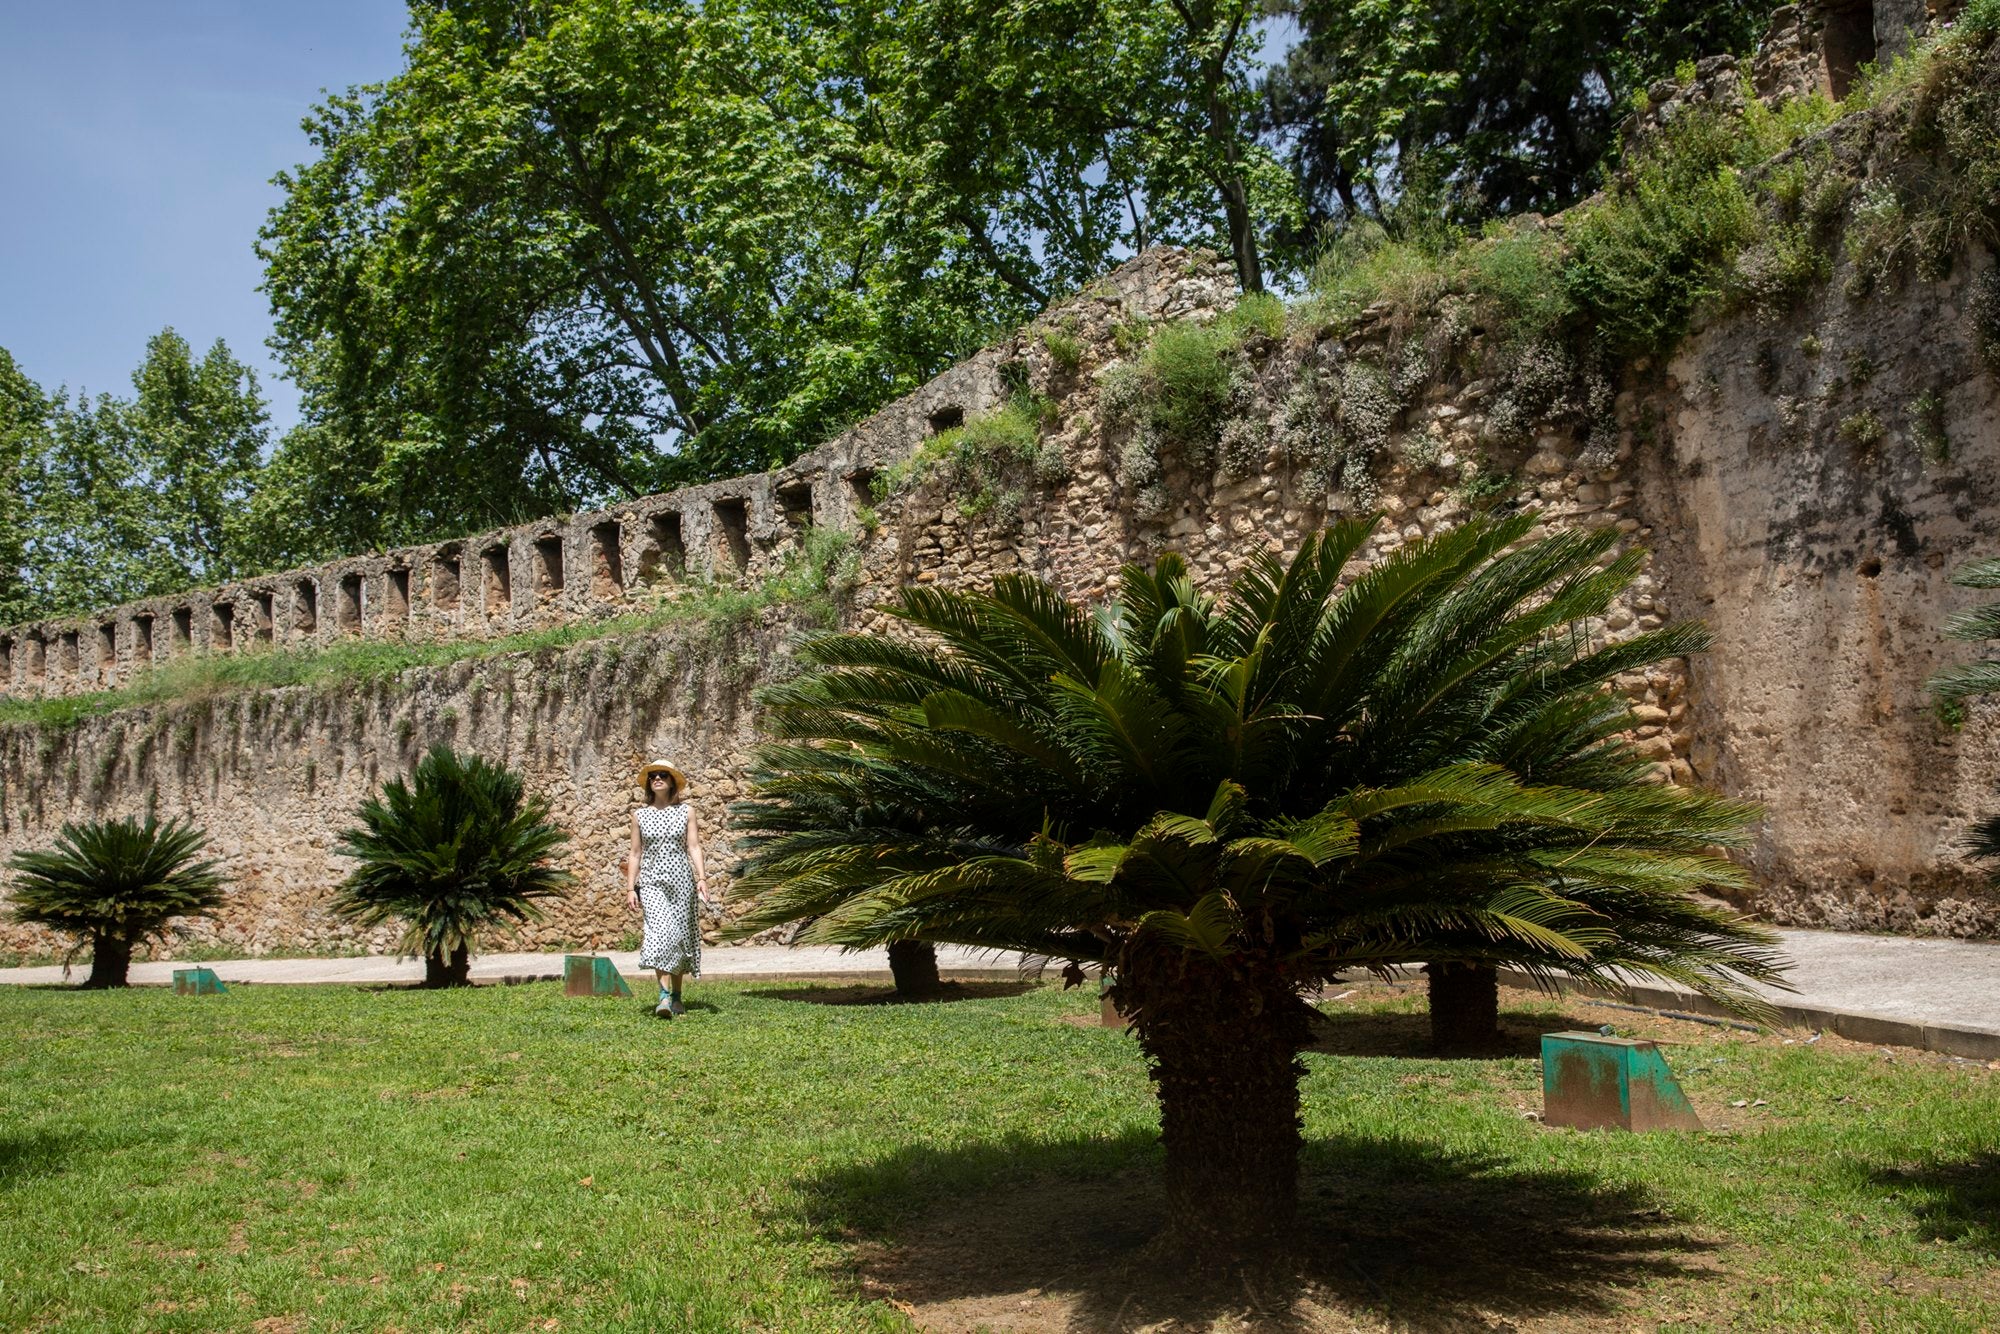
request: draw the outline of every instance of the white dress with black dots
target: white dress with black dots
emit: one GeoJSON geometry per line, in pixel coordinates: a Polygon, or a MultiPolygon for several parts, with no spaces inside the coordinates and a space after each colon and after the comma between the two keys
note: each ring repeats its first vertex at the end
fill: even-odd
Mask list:
{"type": "Polygon", "coordinates": [[[700,976],[701,939],[695,905],[695,879],[687,848],[688,807],[679,804],[665,807],[645,807],[636,812],[643,844],[636,886],[644,917],[644,933],[639,962],[642,967],[700,976]]]}

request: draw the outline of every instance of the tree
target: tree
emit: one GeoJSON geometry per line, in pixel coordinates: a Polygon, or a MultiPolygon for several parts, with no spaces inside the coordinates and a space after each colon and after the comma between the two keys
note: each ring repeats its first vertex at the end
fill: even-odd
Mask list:
{"type": "Polygon", "coordinates": [[[1617,150],[1616,132],[1636,92],[1702,55],[1747,51],[1767,18],[1768,6],[1748,0],[1711,0],[1691,6],[1652,0],[1559,0],[1554,4],[1501,0],[1365,0],[1302,0],[1295,11],[1303,35],[1266,81],[1266,129],[1286,142],[1309,225],[1293,241],[1312,246],[1327,226],[1364,216],[1410,226],[1474,223],[1505,214],[1560,211],[1595,189],[1602,163],[1617,150]]]}
{"type": "Polygon", "coordinates": [[[305,538],[345,549],[434,536],[780,464],[916,385],[1136,249],[1161,240],[1217,244],[1234,254],[1246,287],[1261,287],[1260,236],[1295,211],[1285,170],[1255,139],[1252,11],[1246,0],[1032,0],[998,8],[962,0],[914,0],[898,5],[691,5],[682,0],[596,0],[549,9],[481,0],[415,7],[405,69],[386,82],[327,99],[305,122],[315,158],[277,180],[285,194],[260,235],[279,354],[304,393],[306,425],[280,448],[283,493],[266,512],[320,517],[305,538]]]}
{"type": "Polygon", "coordinates": [[[49,849],[16,852],[8,864],[16,876],[12,888],[12,915],[15,921],[45,926],[77,937],[77,950],[88,944],[93,965],[85,989],[126,987],[134,948],[151,937],[162,936],[176,919],[214,916],[224,897],[224,882],[216,861],[200,859],[206,845],[205,835],[189,822],[175,820],[162,824],[149,814],[142,826],[136,818],[65,823],[49,849]]]}
{"type": "Polygon", "coordinates": [[[977,342],[978,307],[895,282],[866,219],[876,200],[838,170],[835,159],[859,153],[824,99],[839,70],[821,72],[811,16],[755,7],[601,0],[549,10],[483,0],[418,7],[402,72],[385,83],[330,99],[305,122],[319,157],[278,181],[286,193],[261,235],[280,353],[306,393],[309,423],[325,434],[298,443],[363,451],[364,506],[346,542],[400,540],[775,465],[947,364],[977,342]]]}
{"type": "MultiPolygon", "coordinates": [[[[1954,708],[1971,697],[2000,692],[2000,660],[1982,659],[1946,668],[1932,677],[1927,687],[1941,707],[1954,708]]],[[[1982,643],[2000,640],[2000,601],[1960,611],[1948,619],[1944,628],[1947,637],[1965,642],[1982,643]]],[[[2000,589],[2000,558],[1987,558],[1966,563],[1953,573],[1952,582],[1961,587],[1983,590],[2000,589]]]]}
{"type": "Polygon", "coordinates": [[[469,986],[470,946],[480,930],[540,919],[539,900],[564,895],[574,878],[552,862],[569,835],[550,820],[547,798],[526,798],[519,774],[478,757],[463,757],[441,744],[420,760],[407,784],[401,777],[385,783],[380,796],[367,798],[357,811],[359,825],[342,831],[336,850],[358,862],[329,905],[335,913],[369,927],[400,919],[407,924],[399,949],[425,959],[425,987],[469,986]]]}
{"type": "Polygon", "coordinates": [[[37,616],[40,608],[29,582],[27,540],[30,517],[30,476],[43,450],[52,405],[39,386],[21,371],[11,354],[0,347],[0,623],[16,623],[37,616]]]}
{"type": "Polygon", "coordinates": [[[24,615],[52,615],[80,611],[236,577],[256,565],[244,518],[256,487],[267,440],[265,405],[252,370],[236,359],[220,339],[200,359],[170,327],[148,341],[146,356],[133,375],[134,398],[59,394],[43,399],[22,376],[11,395],[20,454],[15,478],[24,518],[18,528],[20,584],[15,604],[24,615]]]}
{"type": "MultiPolygon", "coordinates": [[[[1221,605],[1197,594],[1179,557],[1123,572],[1122,602],[1094,615],[1036,579],[1005,576],[987,594],[913,588],[894,607],[915,639],[833,634],[807,643],[804,673],[763,693],[770,739],[753,757],[751,795],[736,808],[748,909],[739,933],[809,919],[800,939],[859,947],[912,937],[1034,953],[1115,970],[1117,1004],[1132,1019],[1159,1094],[1171,1237],[1207,1261],[1251,1257],[1284,1240],[1296,1208],[1300,1062],[1310,1020],[1299,994],[1346,968],[1508,959],[1540,976],[1615,981],[1614,970],[1674,977],[1740,1009],[1760,1006],[1743,982],[1775,975],[1767,935],[1686,897],[1690,888],[1743,882],[1743,872],[1713,849],[1742,841],[1751,808],[1669,785],[1576,786],[1507,765],[1542,736],[1590,731],[1623,706],[1601,689],[1614,675],[1699,646],[1701,633],[1681,627],[1591,648],[1574,627],[1602,611],[1639,568],[1633,553],[1599,566],[1617,535],[1574,532],[1527,541],[1534,515],[1474,522],[1401,549],[1340,590],[1339,579],[1371,525],[1347,522],[1308,542],[1288,566],[1271,555],[1254,562],[1221,605]],[[1681,923],[1621,935],[1612,904],[1636,919],[1681,923]]],[[[1622,754],[1621,738],[1578,749],[1568,770],[1582,777],[1622,754]]]]}

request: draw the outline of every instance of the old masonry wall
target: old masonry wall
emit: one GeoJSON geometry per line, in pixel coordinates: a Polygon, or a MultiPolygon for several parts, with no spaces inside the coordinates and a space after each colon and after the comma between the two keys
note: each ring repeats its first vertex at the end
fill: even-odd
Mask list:
{"type": "MultiPolygon", "coordinates": [[[[1782,328],[1745,316],[1697,332],[1667,367],[1631,367],[1617,384],[1533,348],[1500,365],[1475,330],[1377,308],[1352,325],[1243,336],[1221,439],[1193,450],[1156,438],[1132,402],[1128,370],[1143,324],[1214,318],[1234,301],[1227,270],[1209,255],[1154,250],[786,469],[471,540],[387,553],[67,622],[8,629],[15,694],[94,688],[66,654],[110,625],[109,680],[177,653],[233,653],[350,638],[489,639],[536,626],[596,620],[771,574],[815,524],[852,534],[853,565],[838,591],[844,624],[880,629],[880,604],[908,583],[972,584],[1020,568],[1085,598],[1114,594],[1119,565],[1175,548],[1216,591],[1259,550],[1287,550],[1333,515],[1379,509],[1385,516],[1362,561],[1460,520],[1477,503],[1534,504],[1549,525],[1608,524],[1657,553],[1627,598],[1591,630],[1612,639],[1692,615],[1717,629],[1717,650],[1619,683],[1636,704],[1638,742],[1664,782],[1706,782],[1768,803],[1753,862],[1762,886],[1745,904],[1782,920],[1981,934],[2000,932],[1996,899],[1950,845],[1994,790],[1996,719],[1983,708],[1958,732],[1936,722],[1921,683],[1949,653],[1935,628],[1960,599],[1946,577],[1963,555],[2000,549],[2000,402],[1972,347],[1964,276],[1850,309],[1835,294],[1782,328]],[[995,460],[983,476],[937,466],[880,499],[871,486],[940,432],[981,417],[1024,389],[1048,402],[1036,450],[995,460]],[[1839,428],[1864,400],[1891,425],[1863,452],[1839,428]],[[1865,350],[1878,368],[1864,385],[1828,372],[1848,350],[1865,350]],[[1911,439],[1937,421],[1954,443],[1948,461],[1928,460],[1911,439]],[[1922,392],[1942,404],[1918,426],[1905,409],[1922,392]],[[39,677],[25,670],[23,644],[44,646],[39,677]],[[1797,351],[1808,326],[1831,353],[1797,351]]],[[[578,893],[512,939],[523,947],[616,944],[632,930],[616,880],[637,761],[664,752],[688,768],[713,860],[728,866],[726,812],[754,736],[754,688],[786,669],[796,612],[781,604],[753,623],[689,623],[415,670],[369,685],[224,693],[96,717],[68,729],[0,728],[0,855],[44,842],[62,819],[149,809],[191,815],[207,827],[238,888],[226,914],[193,934],[248,951],[392,947],[393,932],[361,933],[324,911],[343,868],[330,847],[361,796],[442,739],[518,765],[574,832],[578,893]]],[[[32,928],[0,925],[0,949],[39,954],[55,943],[32,928]]]]}

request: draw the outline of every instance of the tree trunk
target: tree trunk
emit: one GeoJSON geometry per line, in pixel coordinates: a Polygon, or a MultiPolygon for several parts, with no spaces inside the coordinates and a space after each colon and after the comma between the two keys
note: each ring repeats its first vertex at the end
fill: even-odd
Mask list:
{"type": "Polygon", "coordinates": [[[1427,966],[1430,1021],[1433,1045],[1440,1050],[1464,1050],[1490,1046],[1499,1040],[1497,972],[1492,966],[1460,963],[1434,963],[1427,966]]]}
{"type": "Polygon", "coordinates": [[[1230,1267],[1261,1262],[1288,1244],[1297,1209],[1298,1161],[1301,1144],[1299,1081],[1304,1071],[1297,1053],[1310,1037],[1305,1007],[1269,961],[1241,955],[1226,964],[1142,938],[1126,947],[1113,997],[1136,1031],[1160,1102],[1168,1241],[1195,1264],[1230,1267]]]}
{"type": "Polygon", "coordinates": [[[441,953],[434,952],[425,956],[425,976],[422,985],[428,989],[470,986],[469,969],[469,947],[461,943],[447,958],[441,953]]]}
{"type": "Polygon", "coordinates": [[[907,998],[927,998],[937,996],[941,986],[935,948],[930,942],[915,940],[891,942],[888,948],[888,959],[897,994],[907,998]]]}
{"type": "Polygon", "coordinates": [[[121,936],[97,935],[92,940],[93,961],[90,974],[82,985],[82,989],[99,989],[122,988],[129,985],[129,969],[133,952],[131,940],[121,936]]]}

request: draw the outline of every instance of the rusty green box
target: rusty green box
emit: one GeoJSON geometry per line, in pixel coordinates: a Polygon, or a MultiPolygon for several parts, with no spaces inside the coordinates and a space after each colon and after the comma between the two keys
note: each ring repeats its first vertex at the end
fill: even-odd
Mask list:
{"type": "Polygon", "coordinates": [[[174,991],[176,995],[201,995],[226,993],[227,988],[212,969],[204,967],[174,969],[172,976],[174,991]]]}
{"type": "Polygon", "coordinates": [[[1702,1129],[1699,1119],[1654,1042],[1585,1032],[1546,1033],[1542,1038],[1545,1124],[1583,1129],[1617,1128],[1633,1131],[1702,1129]]]}
{"type": "Polygon", "coordinates": [[[608,957],[567,955],[565,959],[564,975],[566,996],[620,996],[629,997],[633,994],[618,971],[613,961],[608,957]]]}

